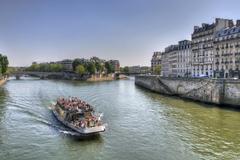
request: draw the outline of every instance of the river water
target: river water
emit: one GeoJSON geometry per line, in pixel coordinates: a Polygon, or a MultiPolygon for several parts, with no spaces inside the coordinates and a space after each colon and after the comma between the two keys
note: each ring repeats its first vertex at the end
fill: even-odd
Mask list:
{"type": "Polygon", "coordinates": [[[0,88],[0,160],[54,159],[59,160],[71,159],[75,160],[116,160],[173,160],[177,159],[181,160],[204,159],[240,159],[240,111],[202,104],[176,98],[163,96],[143,89],[134,85],[134,80],[126,80],[107,82],[99,82],[95,83],[28,79],[17,80],[11,79],[5,85],[0,88]],[[96,110],[104,113],[104,120],[107,124],[107,130],[98,137],[88,140],[80,140],[75,137],[75,133],[62,126],[55,118],[50,111],[49,106],[58,96],[77,96],[95,106],[96,110]]]}

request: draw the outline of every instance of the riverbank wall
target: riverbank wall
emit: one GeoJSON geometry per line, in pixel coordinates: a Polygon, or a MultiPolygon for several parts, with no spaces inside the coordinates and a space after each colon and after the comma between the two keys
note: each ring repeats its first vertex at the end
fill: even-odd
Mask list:
{"type": "Polygon", "coordinates": [[[144,76],[135,76],[135,84],[137,85],[158,93],[186,98],[198,101],[209,103],[221,105],[227,105],[240,106],[240,80],[228,79],[220,79],[186,78],[171,78],[156,76],[142,75],[144,76]]]}

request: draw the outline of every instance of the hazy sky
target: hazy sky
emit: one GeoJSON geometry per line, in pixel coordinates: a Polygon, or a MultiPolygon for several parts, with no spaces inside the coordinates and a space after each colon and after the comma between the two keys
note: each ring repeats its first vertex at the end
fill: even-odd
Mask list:
{"type": "Polygon", "coordinates": [[[153,50],[161,50],[169,44],[173,44],[182,39],[189,39],[194,25],[199,25],[203,22],[212,23],[216,17],[236,19],[240,18],[240,0],[0,0],[0,52],[9,56],[10,65],[17,66],[21,66],[30,65],[32,61],[53,61],[67,58],[86,57],[97,56],[104,59],[119,59],[122,66],[129,65],[149,65],[153,50]]]}

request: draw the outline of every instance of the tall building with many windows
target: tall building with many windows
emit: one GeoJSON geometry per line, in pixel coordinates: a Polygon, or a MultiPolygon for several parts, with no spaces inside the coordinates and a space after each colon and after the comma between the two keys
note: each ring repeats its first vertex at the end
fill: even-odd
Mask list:
{"type": "Polygon", "coordinates": [[[119,60],[110,60],[108,61],[114,68],[115,73],[119,73],[120,71],[120,64],[119,60]]]}
{"type": "Polygon", "coordinates": [[[194,31],[192,34],[192,76],[195,77],[204,76],[213,77],[213,63],[214,53],[213,38],[216,32],[222,29],[233,26],[233,22],[232,20],[216,18],[215,22],[211,24],[209,24],[203,23],[201,27],[197,26],[194,27],[194,31]]]}
{"type": "Polygon", "coordinates": [[[178,45],[171,45],[167,47],[166,47],[164,52],[162,54],[161,71],[161,75],[165,77],[177,77],[177,55],[178,45]]]}
{"type": "Polygon", "coordinates": [[[161,55],[162,60],[161,65],[161,75],[164,77],[168,77],[169,75],[169,69],[170,65],[168,60],[168,56],[169,56],[168,52],[162,52],[162,57],[161,55]]]}
{"type": "Polygon", "coordinates": [[[237,20],[236,25],[234,26],[223,29],[217,32],[216,33],[214,37],[214,77],[219,78],[230,78],[235,77],[239,78],[240,76],[240,25],[240,20],[237,20]]]}
{"type": "Polygon", "coordinates": [[[191,77],[191,41],[187,40],[183,40],[178,42],[177,61],[177,77],[191,77]]]}
{"type": "Polygon", "coordinates": [[[61,61],[55,62],[62,65],[65,72],[66,71],[73,71],[73,65],[72,67],[73,60],[67,59],[61,61]]]}
{"type": "Polygon", "coordinates": [[[154,51],[151,61],[151,71],[154,72],[156,67],[160,65],[161,67],[161,60],[162,52],[156,51],[155,53],[154,51]]]}

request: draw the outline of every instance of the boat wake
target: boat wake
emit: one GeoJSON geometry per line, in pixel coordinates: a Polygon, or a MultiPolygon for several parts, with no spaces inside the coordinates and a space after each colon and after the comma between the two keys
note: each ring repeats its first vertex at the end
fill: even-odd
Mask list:
{"type": "Polygon", "coordinates": [[[76,132],[72,131],[62,130],[58,130],[59,132],[65,134],[65,135],[74,136],[80,136],[80,134],[76,132]]]}
{"type": "Polygon", "coordinates": [[[41,118],[36,118],[35,121],[36,121],[43,124],[53,128],[59,132],[60,133],[65,134],[63,135],[76,136],[80,136],[80,134],[65,127],[60,124],[60,125],[53,123],[55,122],[49,122],[51,121],[41,118]]]}

